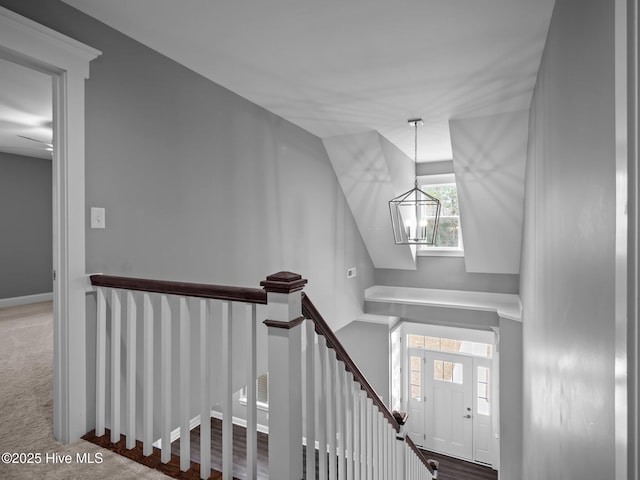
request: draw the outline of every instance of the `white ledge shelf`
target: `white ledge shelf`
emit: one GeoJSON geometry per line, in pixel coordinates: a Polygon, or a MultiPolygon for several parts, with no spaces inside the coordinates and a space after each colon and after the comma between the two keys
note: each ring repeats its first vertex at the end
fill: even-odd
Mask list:
{"type": "Polygon", "coordinates": [[[500,317],[516,321],[522,321],[522,309],[519,295],[468,291],[434,289],[407,287],[383,286],[375,285],[365,290],[365,301],[373,302],[403,304],[487,311],[494,311],[500,317]]]}

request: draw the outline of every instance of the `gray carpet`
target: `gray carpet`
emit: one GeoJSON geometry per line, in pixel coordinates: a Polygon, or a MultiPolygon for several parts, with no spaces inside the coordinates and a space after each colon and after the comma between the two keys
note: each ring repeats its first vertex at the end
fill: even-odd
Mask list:
{"type": "MultiPolygon", "coordinates": [[[[52,302],[45,302],[30,305],[0,309],[0,454],[11,453],[40,454],[40,464],[17,464],[0,462],[0,479],[165,479],[169,477],[120,456],[104,450],[83,440],[71,445],[64,445],[56,441],[53,436],[52,368],[53,362],[52,302]],[[77,455],[95,459],[98,452],[102,457],[102,463],[77,463],[77,455]],[[55,463],[50,455],[71,456],[71,464],[55,463]],[[45,457],[50,454],[49,460],[45,457]]],[[[34,454],[32,461],[39,461],[34,454]]]]}

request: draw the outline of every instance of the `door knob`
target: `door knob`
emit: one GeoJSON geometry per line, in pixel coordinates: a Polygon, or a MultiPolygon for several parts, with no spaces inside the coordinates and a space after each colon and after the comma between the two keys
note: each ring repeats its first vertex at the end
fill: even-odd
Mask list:
{"type": "Polygon", "coordinates": [[[468,415],[464,415],[463,418],[469,418],[467,419],[471,418],[471,415],[470,414],[466,414],[468,415]]]}

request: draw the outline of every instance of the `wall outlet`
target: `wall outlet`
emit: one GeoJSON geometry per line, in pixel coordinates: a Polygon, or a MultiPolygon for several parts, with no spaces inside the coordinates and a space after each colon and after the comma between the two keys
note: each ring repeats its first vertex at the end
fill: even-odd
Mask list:
{"type": "Polygon", "coordinates": [[[353,278],[357,276],[357,272],[356,267],[352,267],[347,269],[347,278],[353,278]]]}
{"type": "Polygon", "coordinates": [[[91,229],[105,229],[105,208],[97,207],[91,207],[91,229]]]}

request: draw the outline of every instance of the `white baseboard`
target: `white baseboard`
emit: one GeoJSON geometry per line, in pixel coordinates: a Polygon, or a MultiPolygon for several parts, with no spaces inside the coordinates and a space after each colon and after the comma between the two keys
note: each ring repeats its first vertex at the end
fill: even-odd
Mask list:
{"type": "Polygon", "coordinates": [[[0,308],[10,307],[35,303],[47,301],[51,301],[53,298],[53,291],[48,293],[44,293],[25,296],[16,297],[3,299],[0,299],[0,308]]]}
{"type": "MultiPolygon", "coordinates": [[[[189,427],[190,430],[200,425],[202,416],[198,415],[191,419],[189,427]]],[[[246,428],[246,420],[238,417],[233,416],[232,419],[232,423],[239,426],[246,428]]],[[[180,426],[172,431],[170,437],[170,441],[173,442],[180,437],[180,426]]],[[[222,420],[223,416],[222,413],[211,409],[211,417],[217,419],[222,420]]],[[[268,426],[257,424],[257,430],[263,433],[268,434],[268,426]]],[[[162,440],[160,439],[153,443],[153,446],[157,448],[162,448],[162,440]]]]}

